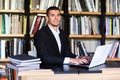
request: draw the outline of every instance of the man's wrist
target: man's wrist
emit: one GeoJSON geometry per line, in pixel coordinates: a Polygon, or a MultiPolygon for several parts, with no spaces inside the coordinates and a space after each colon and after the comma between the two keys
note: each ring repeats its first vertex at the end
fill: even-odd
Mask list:
{"type": "Polygon", "coordinates": [[[65,57],[63,64],[67,64],[70,63],[70,57],[65,57]]]}

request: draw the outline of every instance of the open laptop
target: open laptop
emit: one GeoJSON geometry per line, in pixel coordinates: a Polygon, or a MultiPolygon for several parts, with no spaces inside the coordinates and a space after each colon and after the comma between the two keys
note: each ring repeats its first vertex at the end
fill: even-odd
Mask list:
{"type": "Polygon", "coordinates": [[[91,64],[69,64],[69,65],[78,67],[82,67],[91,68],[99,65],[104,64],[108,56],[111,51],[111,49],[113,45],[113,43],[109,44],[103,45],[97,47],[95,52],[90,63],[91,64]]]}

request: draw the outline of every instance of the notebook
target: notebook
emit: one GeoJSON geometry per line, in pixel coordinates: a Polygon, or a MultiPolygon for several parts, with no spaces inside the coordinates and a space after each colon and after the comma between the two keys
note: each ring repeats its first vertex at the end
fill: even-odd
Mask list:
{"type": "Polygon", "coordinates": [[[69,64],[69,65],[78,67],[82,67],[91,68],[99,65],[104,64],[108,56],[111,51],[111,49],[113,45],[113,43],[108,44],[99,46],[98,45],[95,52],[90,63],[91,64],[69,64]]]}

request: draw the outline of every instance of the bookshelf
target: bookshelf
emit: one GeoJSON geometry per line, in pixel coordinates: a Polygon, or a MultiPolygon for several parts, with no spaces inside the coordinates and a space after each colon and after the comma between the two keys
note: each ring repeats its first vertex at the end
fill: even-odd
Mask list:
{"type": "MultiPolygon", "coordinates": [[[[118,35],[107,35],[106,37],[105,30],[106,32],[105,26],[106,28],[106,17],[112,16],[112,17],[116,16],[114,17],[118,17],[120,16],[120,12],[109,12],[105,10],[107,10],[106,7],[106,3],[108,2],[105,2],[110,0],[92,0],[98,2],[98,4],[96,3],[98,10],[96,11],[81,11],[73,10],[75,9],[69,10],[72,8],[69,8],[70,2],[70,1],[74,1],[72,2],[75,3],[74,0],[61,0],[60,5],[59,3],[60,10],[61,8],[61,13],[64,19],[64,23],[68,23],[66,24],[61,24],[64,25],[63,29],[64,29],[67,35],[69,36],[70,40],[86,40],[90,41],[94,40],[99,42],[99,45],[102,45],[106,44],[106,40],[109,39],[115,39],[119,40],[120,36],[118,35]],[[94,16],[99,18],[100,25],[98,26],[99,28],[100,33],[98,34],[91,34],[93,33],[82,35],[84,34],[70,34],[70,20],[71,16],[79,17],[82,16],[94,17],[94,16]]],[[[4,14],[19,15],[23,15],[24,17],[24,33],[18,34],[0,34],[0,38],[5,39],[7,39],[20,38],[24,40],[25,40],[24,47],[24,52],[27,53],[30,49],[30,41],[34,36],[34,34],[30,34],[29,32],[30,32],[32,22],[30,22],[34,19],[31,20],[31,16],[33,16],[34,18],[35,15],[40,14],[44,14],[46,13],[45,9],[40,8],[41,4],[45,2],[43,1],[47,1],[47,0],[24,0],[24,9],[19,9],[21,10],[16,9],[12,10],[14,9],[5,9],[0,7],[0,14],[4,14]]],[[[1,59],[1,61],[5,61],[3,60],[1,59]]],[[[0,1],[2,3],[1,1],[4,1],[2,0],[0,1]]],[[[55,0],[58,1],[60,0],[55,0]]],[[[72,6],[74,5],[73,3],[72,6]]],[[[79,0],[75,0],[77,1],[79,0]]],[[[83,0],[85,1],[87,0],[83,0]]],[[[114,0],[116,1],[118,0],[114,0]]],[[[49,0],[48,1],[49,2],[49,0]]]]}
{"type": "Polygon", "coordinates": [[[97,46],[100,45],[104,44],[104,37],[103,39],[104,34],[100,34],[103,33],[100,31],[105,30],[104,29],[103,25],[100,25],[102,20],[102,17],[104,20],[104,17],[101,16],[103,15],[102,11],[101,7],[102,9],[101,5],[103,4],[102,1],[103,0],[95,0],[96,2],[96,4],[97,6],[94,5],[94,8],[93,8],[89,9],[88,6],[88,4],[90,8],[92,5],[91,6],[86,2],[89,1],[93,1],[91,0],[86,0],[82,1],[76,0],[68,0],[68,15],[70,16],[69,19],[70,17],[69,22],[69,37],[71,40],[71,44],[72,44],[71,48],[75,48],[71,51],[74,53],[76,53],[74,49],[76,49],[77,42],[79,42],[79,41],[84,43],[85,45],[85,46],[87,50],[87,52],[94,52],[97,46]],[[95,48],[93,49],[87,49],[91,47],[87,47],[86,46],[90,46],[93,48],[95,48]],[[80,11],[78,7],[77,9],[77,6],[79,7],[80,4],[81,9],[80,11]],[[94,22],[97,22],[95,25],[94,22]],[[96,9],[96,10],[94,9],[95,7],[96,9]],[[93,47],[91,45],[95,46],[93,47]],[[92,9],[92,11],[90,10],[92,9]],[[99,33],[98,31],[99,29],[99,33]],[[77,1],[79,2],[76,2],[77,1]],[[74,24],[71,24],[72,23],[74,24]],[[101,30],[100,29],[101,27],[101,30]],[[97,44],[99,45],[96,45],[97,44]]]}
{"type": "Polygon", "coordinates": [[[19,48],[20,53],[24,53],[27,52],[27,48],[26,44],[29,44],[25,42],[28,42],[25,35],[27,34],[27,31],[25,30],[29,29],[27,27],[28,23],[27,25],[27,16],[29,16],[25,14],[27,14],[27,8],[26,4],[29,2],[25,0],[18,0],[20,1],[14,0],[0,0],[0,25],[1,23],[0,28],[1,28],[0,31],[0,50],[1,48],[0,56],[3,56],[0,59],[0,63],[3,62],[8,62],[7,57],[13,55],[15,54],[13,53],[18,53],[18,49],[16,48],[19,48]],[[23,43],[20,42],[23,41],[23,43]]]}
{"type": "MultiPolygon", "coordinates": [[[[106,38],[105,43],[114,42],[112,41],[120,40],[120,34],[119,30],[120,26],[119,24],[120,18],[119,20],[120,12],[120,6],[119,5],[120,1],[118,0],[105,0],[106,2],[105,6],[106,4],[105,8],[106,10],[105,15],[105,19],[106,21],[105,22],[106,34],[105,33],[106,38]]],[[[108,60],[113,61],[120,61],[119,58],[118,56],[118,58],[117,57],[110,59],[109,57],[108,60]]]]}
{"type": "MultiPolygon", "coordinates": [[[[72,20],[72,22],[71,21],[69,18],[69,27],[70,26],[68,30],[69,30],[69,31],[68,35],[71,41],[72,46],[70,47],[72,48],[76,48],[74,43],[78,41],[78,40],[81,41],[88,40],[88,41],[90,40],[91,42],[91,39],[97,40],[101,43],[99,44],[95,47],[92,47],[95,45],[93,44],[89,45],[88,49],[90,47],[91,47],[95,48],[99,45],[104,45],[108,43],[107,40],[110,41],[108,40],[112,41],[110,40],[116,41],[114,40],[119,40],[120,36],[119,35],[119,30],[117,35],[115,34],[116,35],[111,34],[113,35],[106,35],[106,30],[107,32],[106,27],[107,27],[106,18],[109,17],[117,17],[117,19],[120,15],[120,7],[118,6],[119,2],[120,1],[114,0],[93,0],[94,2],[94,4],[95,6],[97,1],[100,2],[96,5],[98,5],[97,8],[99,8],[100,9],[96,11],[92,10],[94,11],[90,11],[88,8],[88,11],[84,11],[84,10],[80,1],[79,2],[81,5],[81,7],[83,11],[78,11],[80,10],[76,7],[80,7],[78,6],[78,2],[76,6],[75,2],[76,4],[75,0],[68,0],[68,14],[70,19],[71,16],[79,17],[77,16],[92,16],[90,17],[98,16],[100,20],[99,19],[100,25],[98,26],[99,28],[100,33],[98,34],[90,34],[92,33],[85,34],[84,32],[84,34],[77,32],[78,33],[74,32],[70,31],[73,30],[74,30],[76,31],[78,29],[79,29],[79,27],[77,28],[74,26],[78,25],[76,26],[80,26],[81,27],[82,25],[74,24],[76,23],[75,20],[77,20],[73,18],[74,20],[72,20]],[[109,9],[112,11],[108,11],[108,9],[106,9],[111,6],[113,8],[115,8],[113,9],[109,9]],[[71,28],[71,25],[72,25],[75,27],[73,28],[71,28]],[[116,11],[113,10],[115,9],[116,10],[116,11]],[[110,5],[109,2],[111,3],[110,5]],[[71,24],[72,23],[73,21],[73,24],[71,24]],[[108,7],[108,3],[109,5],[108,7]],[[75,28],[77,29],[76,30],[75,29],[75,28]],[[115,5],[116,4],[118,5],[115,5]]],[[[109,58],[106,60],[113,61],[120,61],[119,58],[109,58]]],[[[91,2],[93,5],[92,0],[88,0],[88,1],[92,1],[91,2]]],[[[119,27],[119,23],[117,26],[118,26],[118,30],[120,26],[119,27]]],[[[112,28],[113,30],[116,28],[112,28]]],[[[82,2],[87,1],[85,0],[82,2]]],[[[80,24],[83,22],[81,20],[81,23],[80,24]]],[[[86,22],[85,26],[87,24],[86,22]]],[[[88,6],[87,2],[86,3],[88,6]]],[[[85,4],[84,7],[86,6],[85,4]]],[[[74,51],[76,50],[71,50],[74,51]]],[[[94,7],[96,8],[96,6],[94,7]]],[[[96,22],[95,20],[94,22],[96,22]]],[[[90,8],[90,5],[89,6],[90,8]]]]}

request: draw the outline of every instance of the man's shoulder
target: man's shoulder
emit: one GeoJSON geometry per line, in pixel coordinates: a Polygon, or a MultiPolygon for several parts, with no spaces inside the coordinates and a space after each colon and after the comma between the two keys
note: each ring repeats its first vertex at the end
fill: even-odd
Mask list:
{"type": "Polygon", "coordinates": [[[60,32],[61,35],[65,35],[66,37],[66,34],[64,30],[63,29],[60,29],[59,28],[60,32]]]}
{"type": "Polygon", "coordinates": [[[48,28],[49,30],[48,26],[44,26],[33,35],[39,36],[41,35],[45,35],[49,33],[49,32],[48,28]]]}
{"type": "Polygon", "coordinates": [[[43,27],[35,33],[39,34],[37,33],[43,33],[47,31],[47,26],[43,26],[43,27]]]}

